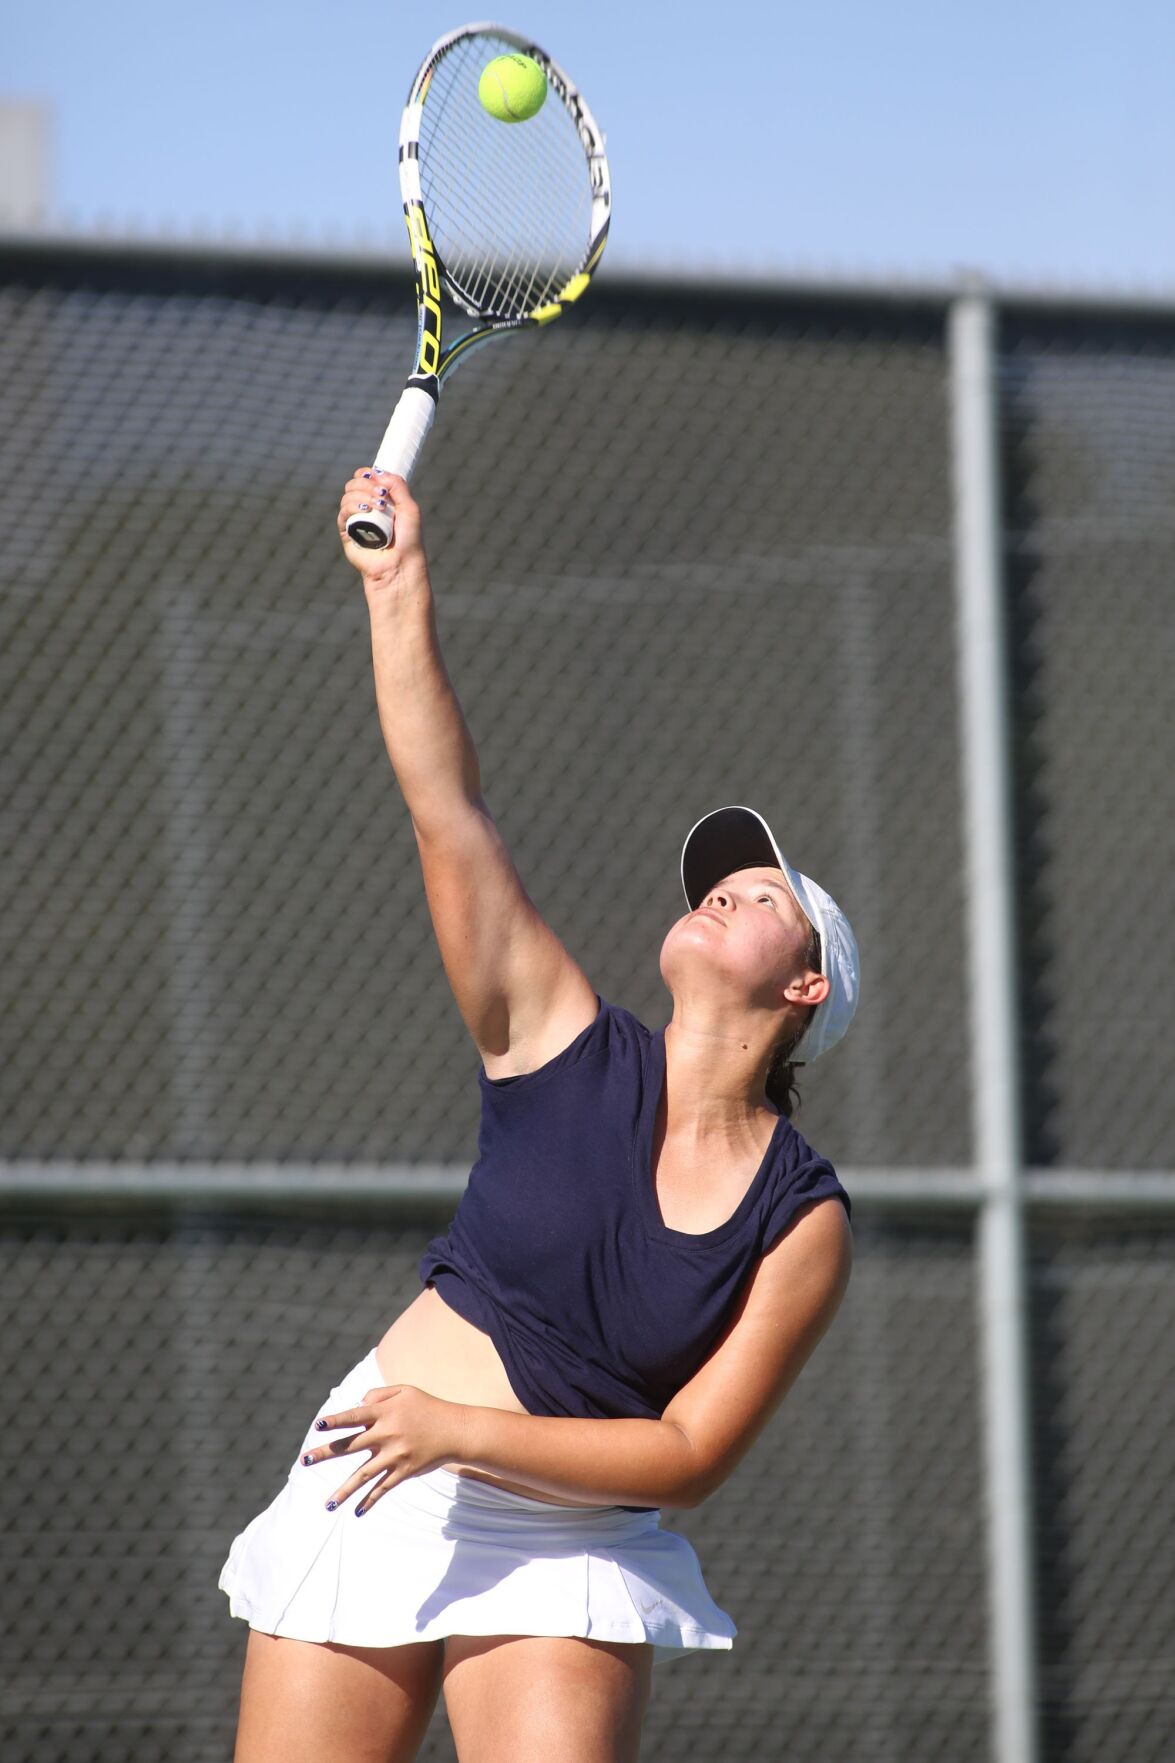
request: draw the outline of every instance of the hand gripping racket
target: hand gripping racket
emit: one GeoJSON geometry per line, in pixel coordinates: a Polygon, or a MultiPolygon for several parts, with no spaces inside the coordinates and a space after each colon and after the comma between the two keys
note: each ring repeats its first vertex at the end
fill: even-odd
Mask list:
{"type": "MultiPolygon", "coordinates": [[[[548,324],[583,294],[601,258],[608,233],[611,195],[604,140],[580,92],[544,51],[524,37],[496,25],[478,24],[451,32],[435,43],[413,81],[400,127],[399,181],[415,270],[418,323],[415,364],[376,454],[374,467],[409,478],[434,418],[441,384],[470,352],[488,339],[548,324]],[[547,80],[547,95],[536,115],[522,122],[499,122],[483,108],[478,95],[479,78],[490,60],[519,51],[538,63],[547,80]],[[442,348],[442,292],[475,324],[442,348]]],[[[375,549],[391,544],[393,523],[385,512],[374,510],[349,517],[346,532],[360,546],[375,549]]]]}

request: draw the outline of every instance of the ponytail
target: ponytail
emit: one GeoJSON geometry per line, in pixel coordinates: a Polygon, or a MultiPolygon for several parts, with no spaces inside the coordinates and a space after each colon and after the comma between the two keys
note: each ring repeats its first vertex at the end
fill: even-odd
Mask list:
{"type": "Polygon", "coordinates": [[[782,1114],[791,1119],[798,1110],[801,1100],[796,1080],[797,1064],[792,1062],[790,1057],[806,1024],[806,1020],[797,1032],[796,1027],[791,1027],[775,1049],[765,1080],[765,1092],[770,1103],[782,1114]]]}

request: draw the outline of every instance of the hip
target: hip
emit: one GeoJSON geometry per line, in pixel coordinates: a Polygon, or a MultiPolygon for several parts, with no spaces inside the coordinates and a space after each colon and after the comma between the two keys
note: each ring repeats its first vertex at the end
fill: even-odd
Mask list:
{"type": "MultiPolygon", "coordinates": [[[[398,1482],[359,1525],[354,1516],[354,1496],[330,1513],[324,1500],[337,1482],[337,1463],[302,1466],[300,1450],[277,1497],[235,1538],[219,1579],[233,1613],[263,1632],[308,1641],[388,1648],[455,1635],[557,1635],[653,1646],[656,1664],[700,1648],[729,1648],[735,1625],[708,1594],[696,1556],[685,1537],[661,1529],[657,1510],[630,1511],[616,1506],[574,1507],[516,1493],[440,1468],[398,1482]]],[[[318,1414],[357,1404],[380,1372],[374,1349],[330,1393],[318,1414]]],[[[319,1438],[311,1420],[302,1448],[319,1438]]]]}

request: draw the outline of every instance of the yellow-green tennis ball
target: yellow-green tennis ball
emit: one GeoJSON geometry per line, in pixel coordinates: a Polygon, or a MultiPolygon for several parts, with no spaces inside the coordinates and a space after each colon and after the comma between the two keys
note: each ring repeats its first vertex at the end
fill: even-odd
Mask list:
{"type": "Polygon", "coordinates": [[[547,83],[544,73],[536,61],[520,52],[496,57],[484,69],[479,80],[478,93],[481,104],[492,116],[501,121],[512,123],[530,119],[540,110],[547,94],[547,83]]]}

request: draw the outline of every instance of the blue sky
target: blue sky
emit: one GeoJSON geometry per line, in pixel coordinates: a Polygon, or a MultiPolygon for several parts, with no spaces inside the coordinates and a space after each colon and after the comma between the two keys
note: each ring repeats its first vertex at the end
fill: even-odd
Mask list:
{"type": "MultiPolygon", "coordinates": [[[[928,0],[829,0],[815,8],[732,0],[724,5],[513,0],[490,15],[536,37],[581,84],[607,134],[615,197],[609,262],[657,268],[940,278],[970,268],[1004,279],[1175,291],[1175,7],[1152,0],[988,0],[980,7],[928,0]]],[[[468,16],[450,3],[344,5],[341,0],[197,0],[183,8],[121,0],[99,7],[74,0],[7,0],[0,96],[47,99],[55,111],[55,218],[85,227],[374,245],[403,255],[395,177],[397,117],[413,71],[434,38],[468,16]]]]}

